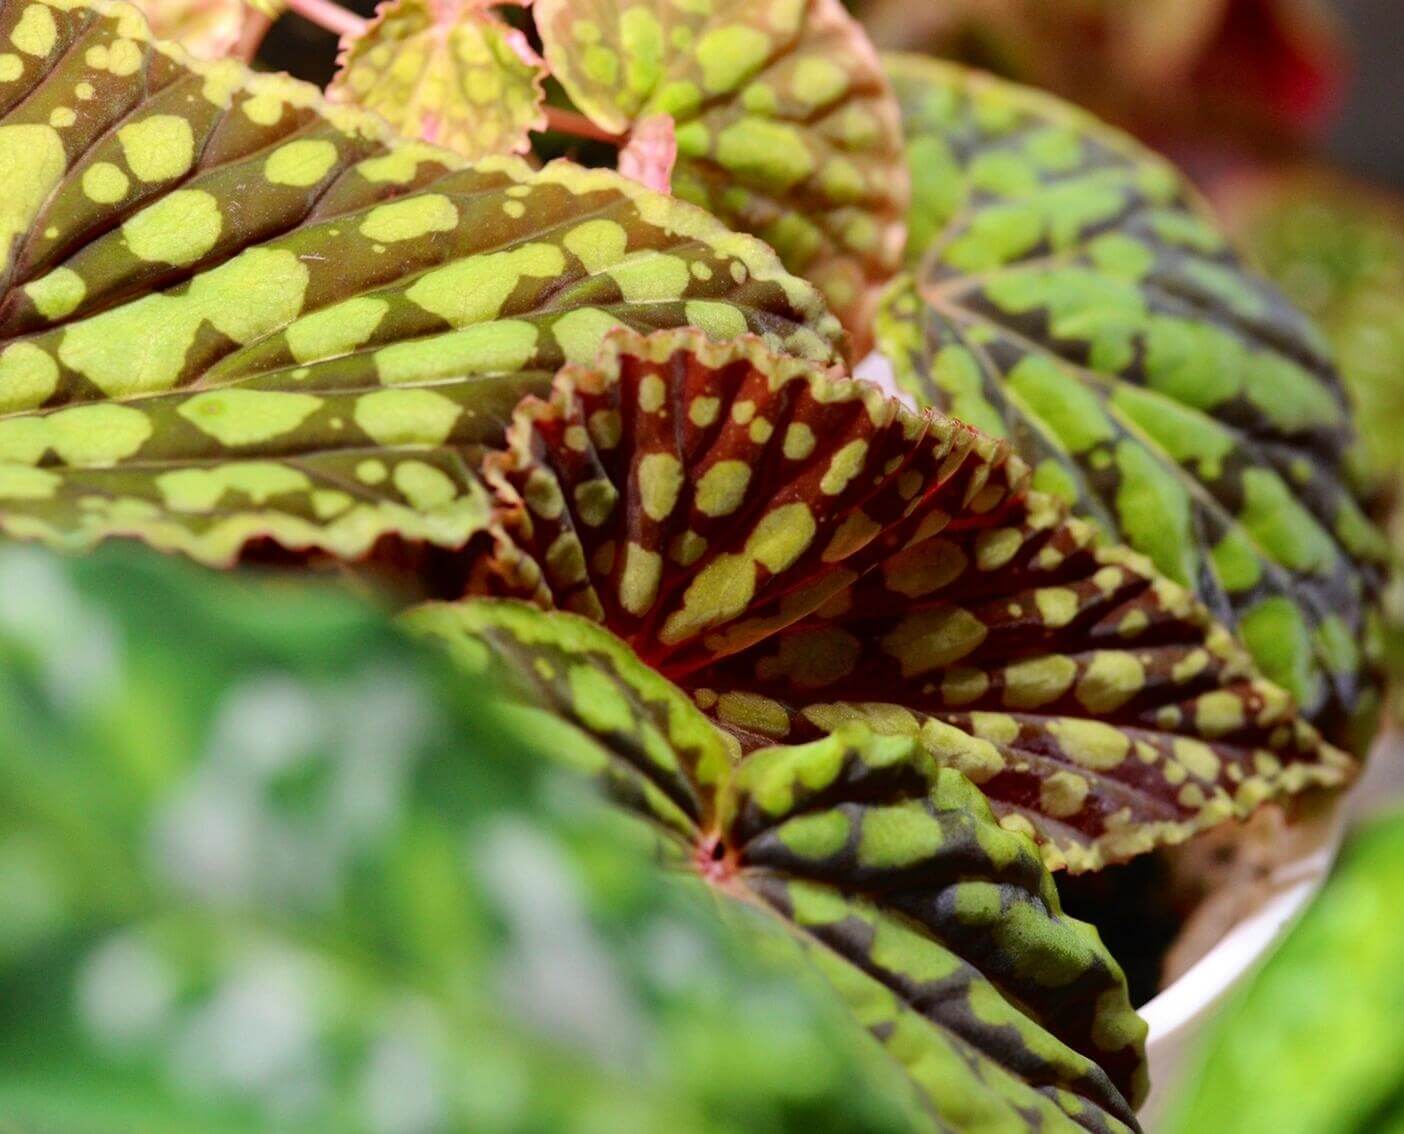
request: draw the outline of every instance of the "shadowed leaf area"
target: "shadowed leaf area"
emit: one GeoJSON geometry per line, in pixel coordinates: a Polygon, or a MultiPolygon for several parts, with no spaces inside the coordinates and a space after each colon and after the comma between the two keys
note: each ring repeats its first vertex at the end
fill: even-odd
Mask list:
{"type": "Polygon", "coordinates": [[[547,60],[572,100],[600,126],[621,133],[659,113],[675,119],[678,152],[672,191],[775,246],[791,270],[815,282],[855,336],[866,340],[875,290],[899,267],[907,191],[897,107],[870,42],[837,0],[702,0],[649,4],[604,0],[537,0],[534,9],[547,60]]]}
{"type": "Polygon", "coordinates": [[[392,140],[371,116],[324,105],[315,89],[280,76],[253,76],[234,63],[199,64],[150,37],[135,10],[119,5],[0,0],[0,41],[15,46],[0,68],[0,527],[69,548],[124,534],[219,564],[250,554],[353,559],[427,548],[455,551],[484,530],[489,508],[474,470],[480,445],[500,443],[503,422],[524,391],[543,390],[562,361],[592,359],[606,330],[694,324],[720,336],[753,331],[786,350],[831,358],[841,335],[813,288],[785,274],[771,250],[684,204],[649,193],[614,175],[557,162],[536,173],[511,158],[466,167],[446,150],[392,140]]]}
{"type": "Polygon", "coordinates": [[[897,56],[889,64],[902,106],[915,185],[908,254],[911,277],[888,292],[878,335],[906,390],[1009,442],[1033,466],[1036,485],[1063,498],[1105,534],[1149,556],[1164,575],[1191,590],[1246,643],[1267,676],[1290,692],[1330,738],[1357,746],[1369,737],[1378,709],[1378,595],[1389,552],[1345,476],[1345,457],[1355,438],[1345,395],[1322,336],[1270,285],[1249,273],[1218,234],[1193,192],[1167,164],[1067,105],[948,65],[897,56]]]}
{"type": "Polygon", "coordinates": [[[695,331],[609,339],[599,365],[563,369],[549,401],[530,397],[516,413],[506,453],[490,458],[486,474],[505,505],[498,588],[601,621],[665,677],[679,684],[745,748],[817,738],[848,720],[866,720],[877,732],[916,738],[940,763],[959,768],[984,788],[1007,826],[1037,836],[1051,864],[1087,869],[1168,843],[1281,795],[1344,781],[1353,764],[1298,717],[1289,695],[1257,674],[1249,656],[1194,598],[1135,553],[1097,545],[1091,525],[1072,518],[1055,498],[1029,489],[1027,468],[1007,447],[947,417],[909,412],[871,387],[801,360],[773,355],[756,339],[714,345],[695,331]]]}
{"type": "Polygon", "coordinates": [[[638,660],[615,636],[586,620],[513,602],[480,600],[419,608],[409,625],[444,644],[469,670],[504,674],[522,695],[522,715],[557,731],[556,755],[599,776],[616,800],[654,821],[672,858],[688,866],[720,893],[781,916],[860,1020],[907,1074],[929,1120],[921,1128],[964,1133],[995,1130],[1136,1131],[1132,1107],[1144,1095],[1143,1024],[1130,1008],[1121,971],[1090,927],[1063,916],[1054,884],[1031,841],[999,826],[980,792],[958,771],[940,766],[913,737],[880,737],[856,722],[813,744],[761,748],[741,758],[735,739],[715,729],[683,693],[638,660]]]}

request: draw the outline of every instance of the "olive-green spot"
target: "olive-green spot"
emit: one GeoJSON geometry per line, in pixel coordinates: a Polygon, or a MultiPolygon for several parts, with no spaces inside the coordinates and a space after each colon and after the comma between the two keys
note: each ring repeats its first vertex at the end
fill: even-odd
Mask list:
{"type": "Polygon", "coordinates": [[[1093,714],[1103,715],[1116,711],[1145,687],[1146,675],[1144,666],[1136,655],[1128,651],[1096,651],[1078,681],[1075,693],[1080,704],[1093,714]]]}
{"type": "Polygon", "coordinates": [[[695,496],[697,509],[709,517],[727,516],[735,512],[744,500],[751,478],[751,468],[746,462],[735,460],[718,461],[707,469],[698,482],[695,496]]]}
{"type": "Polygon", "coordinates": [[[681,463],[675,455],[661,452],[647,454],[639,461],[638,472],[641,503],[645,514],[656,522],[662,522],[671,514],[677,502],[684,480],[684,471],[681,463]]]}
{"type": "Polygon", "coordinates": [[[635,542],[630,542],[626,548],[624,568],[620,578],[619,589],[620,603],[627,612],[641,618],[653,605],[656,599],[661,578],[662,558],[660,554],[635,542]]]}
{"type": "Polygon", "coordinates": [[[1114,726],[1098,721],[1069,718],[1057,718],[1047,724],[1048,731],[1057,741],[1069,759],[1081,766],[1096,771],[1111,771],[1121,765],[1130,750],[1131,744],[1129,737],[1114,726]]]}
{"type": "Polygon", "coordinates": [[[1066,771],[1059,771],[1052,774],[1039,785],[1039,800],[1042,811],[1053,818],[1064,819],[1077,814],[1084,806],[1090,791],[1090,784],[1085,777],[1066,771]]]}
{"type": "Polygon", "coordinates": [[[1058,655],[1029,659],[1012,664],[1005,669],[1004,704],[1010,708],[1023,709],[1038,708],[1057,699],[1067,692],[1077,674],[1077,664],[1069,658],[1058,655]]]}
{"type": "Polygon", "coordinates": [[[882,649],[898,660],[904,677],[911,678],[949,665],[968,655],[983,642],[989,631],[984,623],[961,607],[945,607],[939,609],[910,614],[882,639],[882,649]]]}
{"type": "Polygon", "coordinates": [[[159,114],[120,128],[116,133],[128,167],[137,178],[145,182],[165,181],[184,175],[192,167],[194,160],[194,139],[190,124],[186,119],[175,115],[159,114]]]}

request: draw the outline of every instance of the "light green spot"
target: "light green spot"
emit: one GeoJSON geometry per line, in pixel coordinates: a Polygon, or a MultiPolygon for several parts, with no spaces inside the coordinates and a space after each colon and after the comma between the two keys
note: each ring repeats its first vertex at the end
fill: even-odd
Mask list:
{"type": "Polygon", "coordinates": [[[134,455],[154,432],[150,418],[139,410],[126,406],[99,403],[68,408],[51,415],[45,420],[49,444],[62,461],[72,466],[98,466],[109,465],[134,455]]]}
{"type": "Polygon", "coordinates": [[[376,442],[387,446],[410,445],[442,445],[448,438],[462,410],[454,401],[432,391],[417,389],[386,389],[358,398],[354,413],[356,424],[376,442]]]}
{"type": "Polygon", "coordinates": [[[1258,585],[1262,578],[1263,566],[1257,550],[1246,534],[1241,529],[1234,529],[1227,532],[1211,553],[1214,569],[1225,589],[1230,593],[1239,593],[1249,590],[1258,585]]]}
{"type": "Polygon", "coordinates": [[[82,277],[69,268],[59,267],[25,286],[24,291],[40,314],[47,319],[60,319],[72,313],[81,303],[86,295],[86,285],[82,277]]]}
{"type": "Polygon", "coordinates": [[[1098,397],[1075,376],[1049,360],[1031,355],[1021,360],[1010,372],[1007,379],[1008,387],[1048,428],[1059,442],[1072,453],[1081,454],[1116,435],[1114,426],[1104,411],[1098,397]]]}
{"type": "Polygon", "coordinates": [[[625,227],[614,221],[603,219],[594,219],[578,225],[565,235],[562,242],[567,250],[579,259],[587,272],[594,274],[617,263],[624,257],[629,239],[625,227]]]}
{"type": "Polygon", "coordinates": [[[63,480],[56,474],[45,470],[7,463],[0,463],[0,499],[51,499],[63,480]]]}
{"type": "Polygon", "coordinates": [[[498,319],[506,302],[523,277],[554,278],[565,270],[564,254],[556,244],[530,243],[504,251],[471,256],[426,273],[406,291],[406,298],[457,328],[498,319]]]}
{"type": "Polygon", "coordinates": [[[695,47],[695,57],[702,70],[703,87],[709,92],[715,94],[733,90],[765,62],[771,46],[769,37],[757,29],[742,24],[712,29],[702,36],[695,47]]]}
{"type": "Polygon", "coordinates": [[[611,268],[609,274],[619,287],[625,301],[631,303],[653,303],[681,300],[691,283],[691,275],[687,262],[679,257],[655,252],[643,252],[611,268]]]}
{"type": "Polygon", "coordinates": [[[67,167],[67,157],[58,132],[48,124],[0,125],[0,183],[5,189],[0,195],[0,276],[8,268],[14,239],[26,232],[41,208],[62,179],[67,167]]]}
{"type": "Polygon", "coordinates": [[[844,94],[848,86],[847,72],[834,61],[823,56],[816,55],[802,58],[794,69],[793,88],[797,96],[812,108],[831,104],[844,94]]]}
{"type": "Polygon", "coordinates": [[[421,461],[410,460],[402,462],[395,467],[392,477],[395,487],[415,509],[427,512],[440,508],[452,502],[458,494],[456,486],[450,477],[440,469],[421,461]]]}
{"type": "Polygon", "coordinates": [[[835,810],[794,818],[780,826],[776,832],[777,837],[787,848],[800,857],[815,861],[825,860],[840,852],[848,842],[851,828],[849,820],[843,812],[835,810]]]}
{"type": "Polygon", "coordinates": [[[295,187],[309,187],[321,181],[336,163],[338,155],[337,147],[330,141],[323,139],[304,139],[285,144],[272,153],[264,164],[264,174],[267,180],[274,184],[295,187]]]}
{"type": "Polygon", "coordinates": [[[59,374],[58,364],[46,351],[29,342],[15,342],[0,353],[0,413],[37,407],[53,394],[57,386],[59,374]]]}
{"type": "Polygon", "coordinates": [[[1198,555],[1193,537],[1189,496],[1184,486],[1142,446],[1132,441],[1124,441],[1116,446],[1116,463],[1122,478],[1116,494],[1116,510],[1125,538],[1134,547],[1150,557],[1163,574],[1185,586],[1192,587],[1197,577],[1198,555]]]}
{"type": "Polygon", "coordinates": [[[684,316],[688,324],[698,327],[711,338],[718,341],[729,341],[747,333],[749,328],[745,315],[739,308],[726,303],[712,301],[696,300],[685,303],[684,316]]]}
{"type": "Polygon", "coordinates": [[[292,432],[302,425],[323,403],[320,398],[304,394],[232,388],[200,393],[181,404],[177,412],[204,433],[232,448],[265,442],[292,432]]]}
{"type": "Polygon", "coordinates": [[[1336,547],[1331,538],[1310,513],[1297,501],[1281,478],[1268,469],[1247,469],[1243,475],[1243,503],[1240,515],[1241,522],[1268,556],[1280,564],[1295,571],[1325,575],[1333,570],[1337,561],[1336,547]]]}
{"type": "Polygon", "coordinates": [[[1239,629],[1243,639],[1267,677],[1293,694],[1301,705],[1309,710],[1319,698],[1321,677],[1316,671],[1312,639],[1302,613],[1289,598],[1274,596],[1255,605],[1242,616],[1239,629]]]}
{"type": "Polygon", "coordinates": [[[208,469],[196,468],[179,469],[156,476],[155,483],[168,507],[177,512],[206,513],[215,509],[228,491],[240,491],[258,506],[275,496],[307,490],[311,482],[303,472],[272,462],[237,462],[214,466],[208,469]]]}
{"type": "Polygon", "coordinates": [[[815,158],[795,127],[766,120],[748,118],[737,121],[723,130],[718,139],[717,154],[719,162],[735,175],[751,180],[773,191],[788,191],[815,171],[815,158]]]}
{"type": "Polygon", "coordinates": [[[901,869],[926,860],[939,850],[944,841],[944,833],[939,823],[919,801],[887,807],[874,807],[865,812],[862,820],[858,850],[859,864],[872,869],[901,869]]]}
{"type": "Polygon", "coordinates": [[[191,169],[194,159],[194,139],[190,124],[185,118],[173,115],[158,114],[118,129],[117,136],[129,169],[139,179],[146,182],[166,181],[181,176],[191,169]]]}
{"type": "Polygon", "coordinates": [[[54,47],[57,37],[57,28],[52,11],[41,3],[33,3],[24,8],[21,16],[10,36],[10,42],[21,52],[36,57],[46,57],[54,47]]]}
{"type": "Polygon", "coordinates": [[[566,359],[577,364],[587,364],[595,361],[604,337],[613,329],[625,326],[622,322],[607,312],[594,308],[579,308],[564,315],[552,325],[552,332],[566,359]]]}
{"type": "Polygon", "coordinates": [[[215,246],[222,228],[222,215],[217,201],[210,193],[199,190],[178,190],[163,197],[137,213],[123,224],[122,232],[129,251],[143,261],[185,266],[197,261],[215,246]]]}
{"type": "Polygon", "coordinates": [[[124,199],[130,189],[130,181],[126,174],[115,164],[108,162],[97,162],[90,166],[84,173],[81,180],[82,189],[86,197],[98,204],[111,204],[124,199]]]}
{"type": "Polygon", "coordinates": [[[285,331],[290,352],[298,362],[308,362],[338,357],[357,349],[371,337],[390,307],[386,300],[367,296],[358,296],[299,319],[289,325],[285,331]]]}
{"type": "Polygon", "coordinates": [[[389,243],[414,239],[435,233],[452,231],[458,225],[459,217],[455,205],[444,195],[431,193],[414,196],[375,207],[362,220],[358,230],[362,235],[376,242],[389,243]]]}
{"type": "Polygon", "coordinates": [[[539,333],[535,324],[517,320],[483,323],[454,333],[390,345],[376,351],[374,358],[379,378],[384,384],[391,385],[439,377],[454,377],[469,374],[512,373],[521,370],[536,352],[539,333]]]}

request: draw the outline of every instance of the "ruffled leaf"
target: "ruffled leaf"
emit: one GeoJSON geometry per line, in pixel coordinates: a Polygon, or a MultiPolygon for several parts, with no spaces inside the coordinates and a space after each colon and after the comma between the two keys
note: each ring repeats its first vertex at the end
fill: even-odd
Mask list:
{"type": "Polygon", "coordinates": [[[529,132],[545,128],[543,80],[547,72],[522,33],[492,15],[487,0],[385,0],[363,34],[343,42],[338,70],[327,90],[333,101],[347,102],[379,114],[405,135],[447,147],[473,160],[495,154],[524,153],[530,148],[529,132]]]}
{"type": "Polygon", "coordinates": [[[1178,174],[1158,159],[1062,103],[946,65],[898,57],[890,66],[906,115],[909,157],[917,182],[908,257],[915,277],[889,295],[878,334],[902,384],[921,401],[939,405],[1011,443],[1035,468],[1036,483],[1151,559],[1165,576],[1191,589],[1248,644],[1266,675],[1295,695],[1305,715],[1334,737],[1366,735],[1377,703],[1369,658],[1384,547],[1344,476],[1344,455],[1355,437],[1344,394],[1321,337],[1272,287],[1245,271],[1178,174]]]}
{"type": "Polygon", "coordinates": [[[133,8],[0,0],[0,38],[29,44],[0,90],[0,248],[0,529],[72,547],[112,535],[137,536],[215,564],[274,549],[356,558],[389,545],[460,549],[489,519],[474,467],[481,444],[498,444],[506,417],[524,392],[543,389],[565,359],[591,359],[608,328],[699,324],[722,336],[753,329],[790,348],[829,357],[840,330],[812,288],[785,274],[771,251],[684,204],[651,194],[612,174],[556,163],[537,173],[505,158],[466,168],[448,151],[389,139],[371,116],[323,105],[315,89],[280,76],[251,76],[235,63],[195,64],[170,46],[152,42],[133,8]]]}
{"type": "Polygon", "coordinates": [[[889,278],[899,262],[906,188],[896,107],[870,44],[837,0],[704,0],[700,3],[627,4],[620,0],[538,0],[534,9],[549,65],[576,104],[601,127],[622,134],[652,115],[669,114],[677,124],[678,159],[673,191],[773,244],[791,270],[815,281],[854,334],[866,335],[874,286],[889,278]]]}
{"type": "Polygon", "coordinates": [[[1007,448],[948,418],[910,413],[875,390],[744,339],[723,346],[683,332],[611,337],[597,366],[564,369],[549,401],[526,399],[509,430],[510,451],[488,461],[487,476],[508,506],[502,518],[511,545],[498,565],[501,587],[603,622],[653,667],[682,686],[747,748],[818,737],[856,716],[880,732],[917,737],[939,763],[959,768],[983,787],[1007,826],[1036,835],[1050,863],[1084,870],[1170,843],[1275,797],[1345,780],[1353,764],[1297,716],[1289,694],[1259,676],[1247,654],[1192,596],[1132,552],[1097,546],[1091,526],[1071,518],[1052,496],[1027,490],[1027,468],[1007,448]]]}
{"type": "Polygon", "coordinates": [[[512,603],[477,601],[421,608],[408,617],[417,631],[439,639],[474,669],[508,673],[533,715],[561,721],[575,733],[555,747],[563,756],[601,771],[613,794],[659,824],[677,857],[722,894],[768,908],[783,918],[890,1055],[904,1068],[940,1130],[1055,1128],[1118,1132],[1136,1129],[1132,1106],[1144,1095],[1143,1026],[1130,1007],[1122,973],[1092,929],[1063,915],[1055,887],[1032,843],[999,827],[979,791],[908,738],[881,738],[854,724],[813,745],[765,748],[745,757],[674,688],[607,631],[582,620],[512,603]]]}

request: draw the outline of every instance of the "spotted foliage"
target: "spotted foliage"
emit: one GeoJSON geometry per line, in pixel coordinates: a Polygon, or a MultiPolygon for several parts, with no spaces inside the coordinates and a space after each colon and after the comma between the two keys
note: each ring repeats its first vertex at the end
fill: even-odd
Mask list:
{"type": "Polygon", "coordinates": [[[545,717],[563,732],[555,751],[601,775],[614,796],[655,821],[678,857],[721,894],[770,909],[785,920],[877,1039],[906,1071],[939,1130],[985,1129],[1135,1130],[1133,1106],[1144,1095],[1143,1026],[1130,1007],[1122,973],[1092,929],[1063,915],[1055,886],[1032,842],[999,827],[982,795],[960,772],[942,767],[912,738],[882,737],[855,723],[809,745],[763,748],[739,759],[734,743],[614,636],[590,622],[512,602],[476,600],[422,608],[409,616],[412,627],[443,642],[471,669],[508,674],[531,718],[545,717]]]}
{"type": "Polygon", "coordinates": [[[918,738],[939,763],[959,768],[986,791],[1007,827],[1036,835],[1050,864],[1087,870],[1177,840],[1273,797],[1344,780],[1352,764],[1297,716],[1289,694],[1259,676],[1246,653],[1192,596],[1131,551],[1096,546],[1094,530],[1045,493],[1027,491],[1027,469],[1006,447],[949,418],[910,413],[872,388],[744,339],[723,345],[681,332],[611,337],[597,367],[566,367],[549,401],[528,398],[516,412],[508,452],[489,459],[486,475],[501,499],[510,546],[498,566],[499,587],[603,622],[658,671],[683,687],[746,748],[817,738],[857,717],[881,732],[918,738]]]}
{"type": "Polygon", "coordinates": [[[897,57],[890,66],[905,112],[909,158],[917,180],[908,256],[914,277],[889,294],[878,334],[902,384],[922,402],[937,404],[1010,443],[1035,466],[1035,481],[1113,536],[1149,556],[1165,576],[1191,589],[1247,643],[1266,675],[1294,695],[1307,716],[1336,739],[1368,736],[1377,706],[1371,660],[1377,629],[1374,613],[1386,550],[1344,476],[1344,455],[1354,439],[1347,403],[1322,338],[1273,287],[1244,270],[1182,179],[1166,164],[1066,105],[947,65],[897,57]]]}
{"type": "Polygon", "coordinates": [[[549,64],[577,105],[601,126],[622,134],[649,115],[670,114],[677,124],[678,157],[672,191],[774,245],[792,270],[816,282],[853,333],[866,335],[874,286],[889,278],[899,263],[906,194],[898,112],[869,41],[836,0],[704,0],[681,3],[630,3],[623,0],[537,0],[534,10],[549,64]]]}
{"type": "Polygon", "coordinates": [[[314,88],[280,77],[250,75],[234,63],[194,64],[172,46],[152,42],[133,8],[0,0],[0,107],[0,448],[0,529],[74,547],[111,535],[135,535],[215,564],[233,560],[251,543],[358,558],[387,540],[456,549],[483,526],[487,511],[473,468],[478,445],[499,442],[504,421],[522,392],[543,389],[562,361],[591,359],[608,328],[696,324],[722,336],[753,330],[788,348],[829,357],[841,333],[812,287],[785,274],[769,249],[681,203],[651,194],[613,174],[556,162],[538,173],[509,158],[466,167],[443,149],[389,140],[371,116],[322,104],[314,88]]]}
{"type": "Polygon", "coordinates": [[[529,147],[529,132],[545,128],[542,82],[546,71],[523,35],[493,15],[486,0],[385,0],[363,34],[343,42],[338,70],[327,90],[328,96],[378,113],[405,135],[450,148],[470,159],[509,153],[524,153],[529,147]]]}

